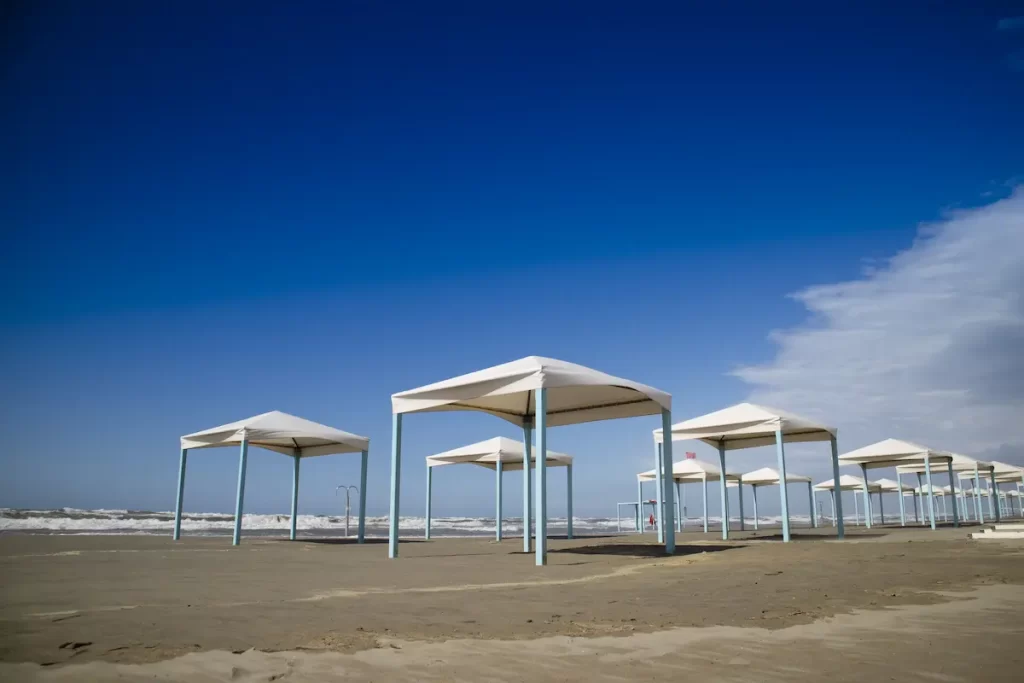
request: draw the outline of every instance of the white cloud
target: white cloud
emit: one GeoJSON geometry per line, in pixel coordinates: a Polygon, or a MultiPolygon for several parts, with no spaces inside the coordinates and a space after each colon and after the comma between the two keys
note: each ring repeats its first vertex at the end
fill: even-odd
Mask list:
{"type": "Polygon", "coordinates": [[[806,306],[811,316],[802,326],[771,333],[779,348],[772,363],[736,369],[735,374],[753,386],[751,400],[823,419],[840,427],[840,449],[847,450],[891,435],[980,456],[990,454],[1024,463],[1024,186],[1019,186],[1008,197],[977,209],[954,211],[937,223],[922,226],[913,245],[879,266],[867,269],[861,279],[812,287],[792,295],[806,306]]]}

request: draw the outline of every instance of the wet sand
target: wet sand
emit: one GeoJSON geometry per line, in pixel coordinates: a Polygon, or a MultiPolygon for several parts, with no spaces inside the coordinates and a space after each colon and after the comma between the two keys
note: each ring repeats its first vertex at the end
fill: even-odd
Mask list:
{"type": "Polygon", "coordinates": [[[456,539],[403,543],[400,560],[388,561],[385,545],[248,540],[234,549],[225,538],[92,537],[0,536],[0,678],[7,680],[272,680],[274,676],[297,680],[566,680],[679,679],[680,671],[725,680],[817,680],[828,670],[841,680],[861,679],[868,669],[889,680],[1020,680],[1023,669],[1024,546],[967,541],[965,530],[855,530],[847,542],[831,542],[807,529],[790,545],[745,534],[727,544],[694,531],[683,534],[678,555],[665,558],[651,535],[552,541],[548,567],[538,568],[521,551],[521,540],[456,539]]]}

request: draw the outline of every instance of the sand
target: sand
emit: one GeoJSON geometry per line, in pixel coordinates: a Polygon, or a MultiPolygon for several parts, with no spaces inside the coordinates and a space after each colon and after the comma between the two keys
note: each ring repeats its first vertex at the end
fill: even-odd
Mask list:
{"type": "Polygon", "coordinates": [[[175,543],[160,537],[0,536],[0,680],[577,680],[678,679],[684,674],[719,680],[819,680],[825,671],[840,680],[855,680],[868,670],[885,680],[1020,680],[1024,665],[1024,546],[967,541],[965,530],[856,530],[845,543],[832,542],[808,531],[791,544],[749,537],[726,544],[693,531],[683,535],[678,556],[664,557],[650,535],[551,541],[550,566],[538,569],[521,551],[521,540],[450,539],[402,544],[402,558],[389,562],[384,545],[250,540],[233,549],[225,538],[194,538],[175,543]]]}

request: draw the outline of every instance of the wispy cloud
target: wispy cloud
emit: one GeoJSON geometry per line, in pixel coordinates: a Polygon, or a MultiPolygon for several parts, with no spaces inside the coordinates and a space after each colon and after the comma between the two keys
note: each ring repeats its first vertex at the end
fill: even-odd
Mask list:
{"type": "Polygon", "coordinates": [[[753,386],[751,400],[822,418],[841,427],[841,448],[847,449],[893,435],[971,454],[999,453],[1008,458],[1024,447],[1024,186],[1020,185],[1006,198],[976,209],[955,211],[939,222],[922,226],[912,247],[874,267],[857,280],[811,287],[792,295],[806,306],[811,317],[803,325],[771,334],[779,346],[775,360],[765,365],[738,368],[734,373],[753,386]]]}

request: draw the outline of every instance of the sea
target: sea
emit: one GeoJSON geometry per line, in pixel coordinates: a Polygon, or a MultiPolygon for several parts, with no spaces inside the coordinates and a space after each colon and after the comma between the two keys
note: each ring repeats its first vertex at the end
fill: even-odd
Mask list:
{"type": "MultiPolygon", "coordinates": [[[[65,508],[44,510],[0,508],[0,533],[112,535],[169,535],[173,532],[174,513],[170,511],[65,508]]],[[[493,536],[495,532],[495,518],[491,517],[431,517],[431,537],[493,536]]],[[[356,534],[358,519],[355,514],[350,517],[346,531],[346,516],[299,514],[297,522],[297,529],[306,536],[337,537],[356,534]]],[[[224,536],[233,534],[234,514],[209,512],[205,513],[183,513],[182,535],[205,536],[224,536]]],[[[635,532],[634,520],[632,516],[619,519],[605,517],[573,517],[574,535],[580,536],[635,532]]],[[[290,527],[290,516],[285,514],[243,514],[243,528],[245,535],[275,537],[287,534],[290,527]]],[[[371,516],[367,518],[366,533],[368,537],[387,537],[389,520],[388,516],[371,516]]],[[[404,537],[422,534],[425,528],[425,517],[401,517],[401,532],[404,537]]],[[[518,517],[503,518],[503,533],[514,534],[522,532],[522,520],[518,517]]],[[[549,517],[549,534],[565,534],[566,518],[549,517]]],[[[701,520],[689,518],[685,522],[686,528],[691,529],[701,524],[701,520]]],[[[776,517],[761,517],[761,524],[770,525],[779,521],[776,517]]],[[[710,516],[709,523],[717,527],[721,519],[710,516]]],[[[807,520],[794,515],[790,520],[797,524],[807,520]]]]}

